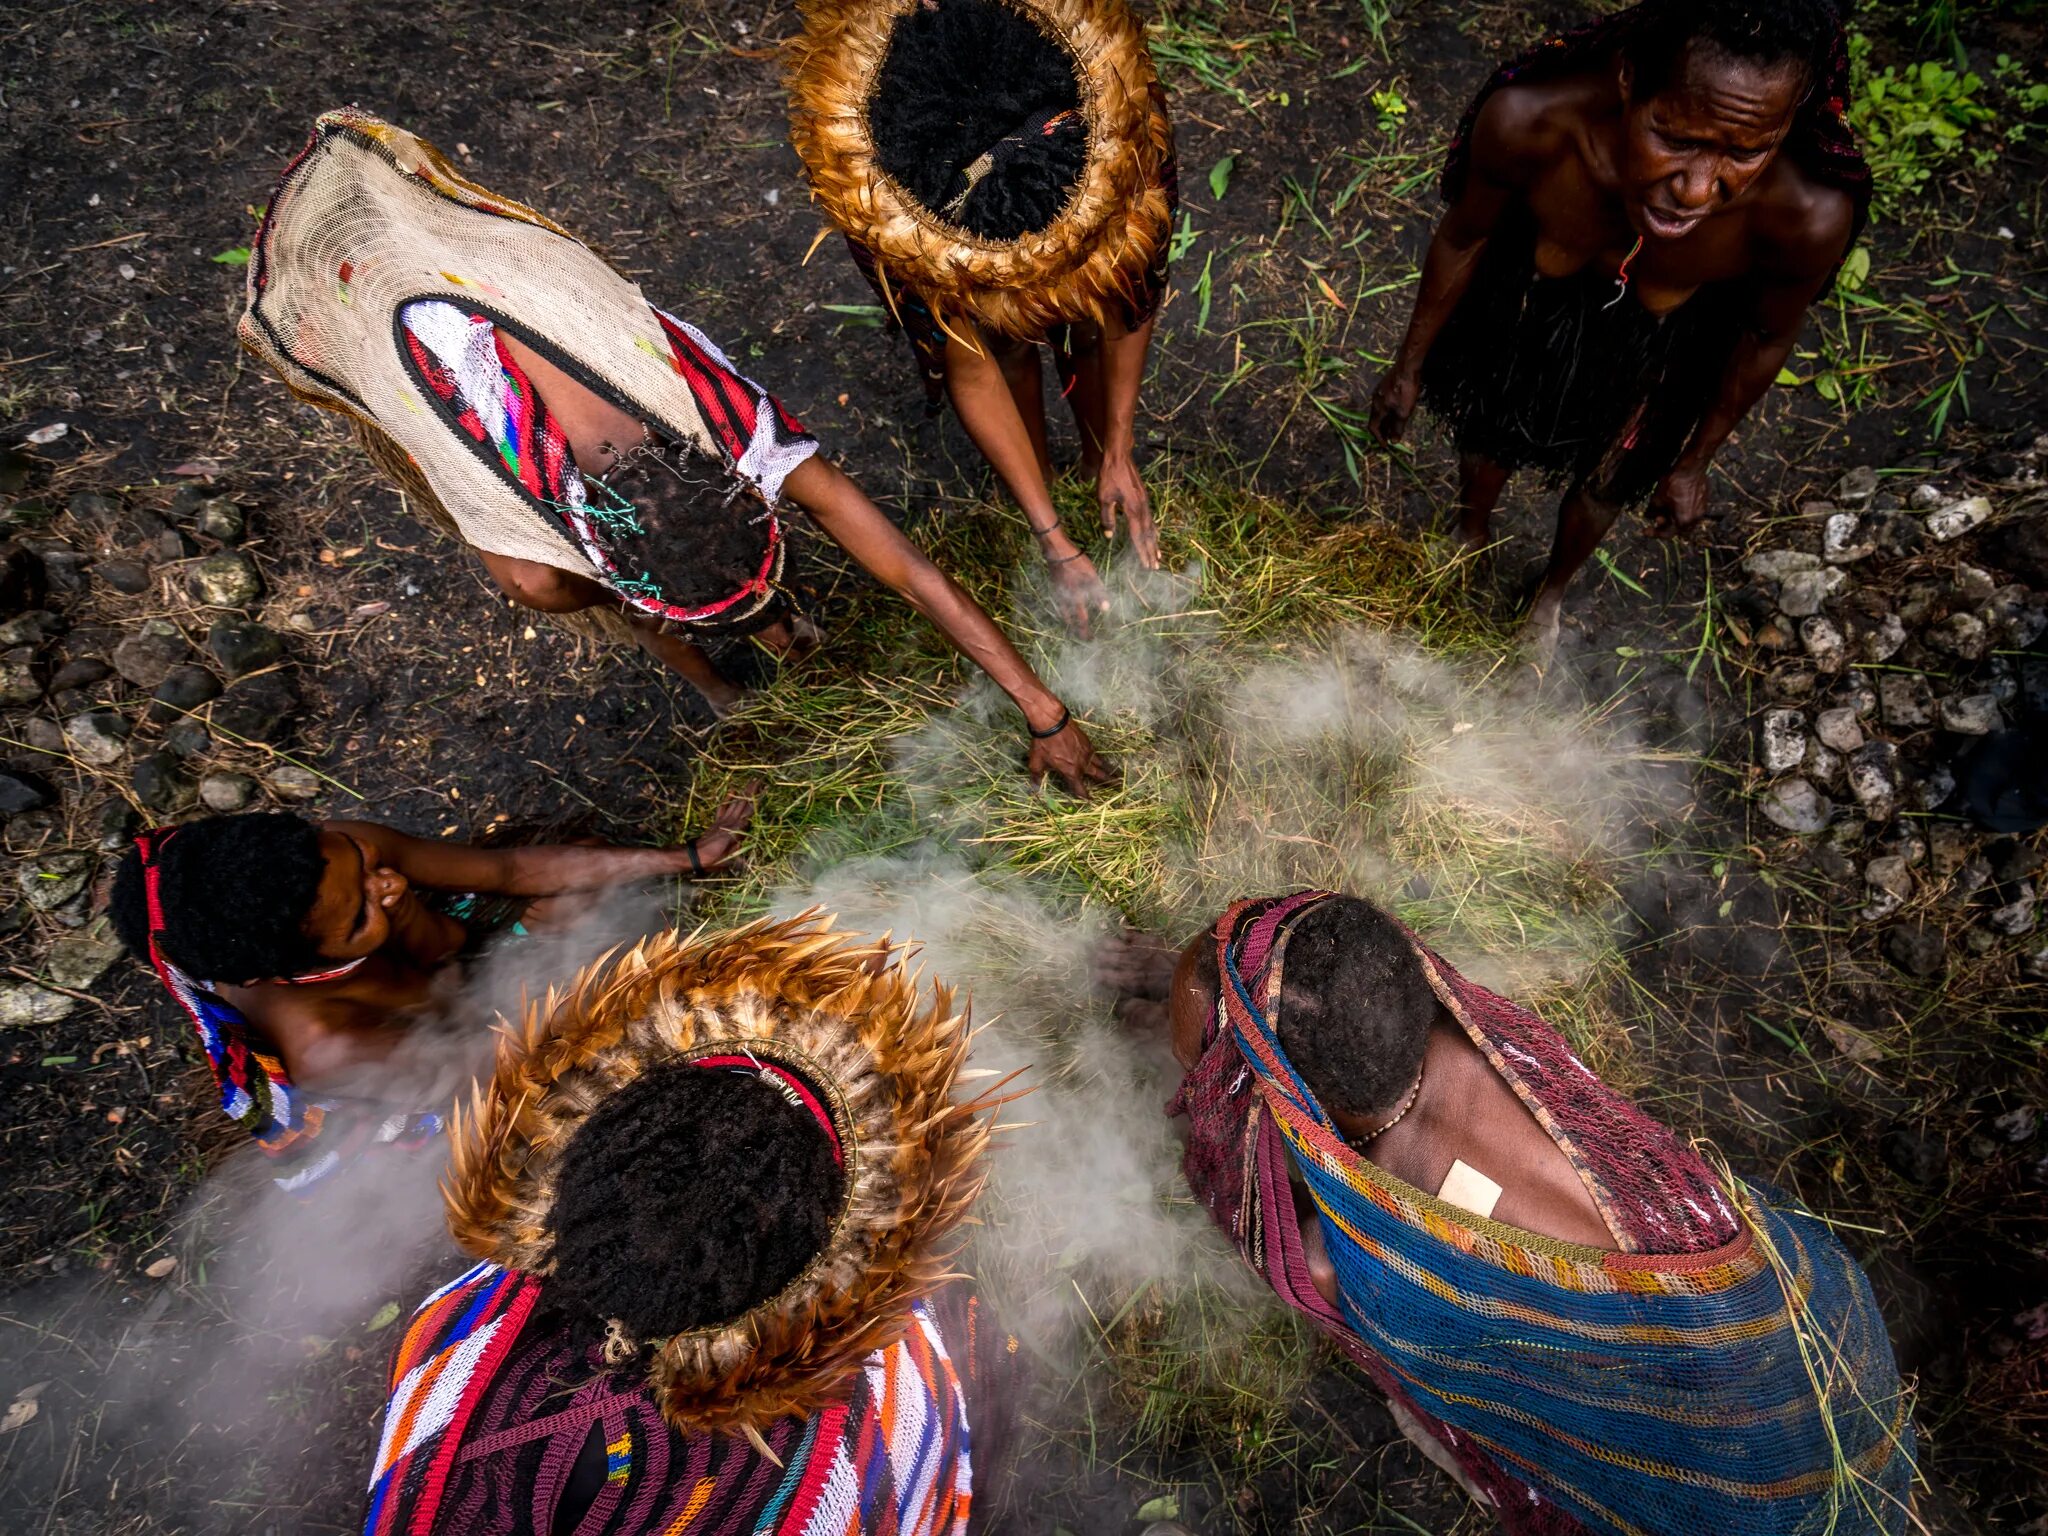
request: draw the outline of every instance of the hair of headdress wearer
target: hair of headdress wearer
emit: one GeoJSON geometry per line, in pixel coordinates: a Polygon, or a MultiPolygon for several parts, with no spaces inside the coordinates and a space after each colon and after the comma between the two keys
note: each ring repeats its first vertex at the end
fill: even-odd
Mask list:
{"type": "MultiPolygon", "coordinates": [[[[607,544],[624,580],[636,580],[644,570],[667,602],[681,608],[698,608],[726,598],[758,578],[767,544],[765,509],[760,497],[726,475],[710,473],[710,464],[684,447],[660,442],[629,450],[602,480],[586,477],[587,506],[603,521],[599,508],[629,502],[625,525],[608,530],[607,544]]],[[[692,621],[692,630],[748,634],[787,614],[787,601],[778,588],[764,605],[741,604],[741,618],[692,621]]]]}
{"type": "Polygon", "coordinates": [[[1288,1058],[1324,1108],[1365,1117],[1390,1109],[1410,1087],[1420,1069],[1430,1027],[1441,1008],[1407,933],[1376,906],[1359,898],[1338,895],[1296,919],[1285,948],[1277,1035],[1288,1058]]]}
{"type": "Polygon", "coordinates": [[[1819,82],[1825,75],[1833,43],[1842,23],[1832,0],[1644,0],[1622,39],[1622,54],[1631,64],[1640,93],[1656,94],[1673,81],[1689,49],[1701,46],[1729,58],[1771,67],[1789,63],[1796,65],[1807,82],[1819,82]]]}
{"type": "Polygon", "coordinates": [[[929,209],[984,240],[1009,240],[1050,226],[1070,200],[1085,168],[1088,136],[1074,64],[1061,44],[1000,0],[927,0],[897,21],[867,112],[878,164],[929,209]]]}
{"type": "Polygon", "coordinates": [[[818,1119],[755,1074],[676,1062],[649,1071],[598,1105],[567,1145],[548,1222],[554,1241],[549,1297],[591,1325],[603,1322],[621,1338],[648,1340],[731,1320],[780,1291],[819,1253],[842,1207],[844,1182],[818,1119]]]}
{"type": "MultiPolygon", "coordinates": [[[[301,927],[315,904],[326,865],[315,824],[289,813],[246,813],[201,819],[183,825],[158,845],[157,866],[164,921],[160,942],[166,958],[191,977],[232,985],[309,972],[326,962],[301,927]]],[[[139,847],[131,846],[122,858],[110,895],[109,915],[122,942],[139,961],[150,964],[150,926],[145,872],[139,847]]]]}

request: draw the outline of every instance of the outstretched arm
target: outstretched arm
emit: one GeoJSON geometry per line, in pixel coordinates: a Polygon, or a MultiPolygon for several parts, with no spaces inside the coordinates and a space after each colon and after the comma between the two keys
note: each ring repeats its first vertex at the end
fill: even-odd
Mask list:
{"type": "Polygon", "coordinates": [[[707,832],[676,847],[663,849],[568,845],[493,848],[416,838],[375,822],[330,822],[326,827],[357,839],[375,863],[399,871],[412,886],[495,895],[539,897],[714,870],[732,860],[752,813],[751,793],[733,798],[720,808],[707,832]]]}
{"type": "Polygon", "coordinates": [[[1651,505],[1651,531],[1667,535],[1681,532],[1699,522],[1708,505],[1706,474],[1714,455],[1771,385],[1794,347],[1806,314],[1846,252],[1854,215],[1846,194],[1821,192],[1788,223],[1789,231],[1763,256],[1749,318],[1732,350],[1713,399],[1676,464],[1658,488],[1651,505]]]}
{"type": "Polygon", "coordinates": [[[1099,504],[1105,535],[1113,539],[1119,512],[1128,522],[1133,547],[1144,568],[1160,568],[1159,541],[1147,490],[1135,464],[1135,420],[1137,403],[1155,318],[1151,317],[1134,329],[1125,326],[1120,315],[1112,313],[1102,324],[1103,374],[1105,402],[1103,457],[1097,483],[1099,504]]]}
{"type": "MultiPolygon", "coordinates": [[[[848,476],[820,456],[812,456],[789,475],[784,492],[862,566],[932,622],[962,654],[982,669],[1019,707],[1031,732],[1052,731],[1067,711],[977,603],[897,529],[848,476]]],[[[1064,728],[1046,737],[1034,736],[1029,767],[1035,778],[1054,770],[1075,794],[1085,797],[1091,785],[1109,782],[1112,776],[1080,726],[1069,718],[1064,728]]]]}
{"type": "Polygon", "coordinates": [[[1510,88],[1497,91],[1474,121],[1466,187],[1438,224],[1428,247],[1409,324],[1394,359],[1374,389],[1369,412],[1370,429],[1385,442],[1396,442],[1404,433],[1418,398],[1423,364],[1436,339],[1470,287],[1491,236],[1520,191],[1528,164],[1541,151],[1536,139],[1542,130],[1537,114],[1521,94],[1510,88]]]}

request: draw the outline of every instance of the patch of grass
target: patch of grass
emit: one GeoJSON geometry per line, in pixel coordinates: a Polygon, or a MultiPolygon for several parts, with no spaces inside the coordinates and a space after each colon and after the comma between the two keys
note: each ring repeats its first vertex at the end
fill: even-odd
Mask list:
{"type": "Polygon", "coordinates": [[[1979,168],[1987,167],[1998,151],[1998,140],[1983,131],[1997,116],[1984,95],[1984,81],[1979,75],[1933,60],[1875,71],[1870,64],[1871,40],[1862,33],[1850,34],[1851,95],[1846,118],[1863,146],[1873,174],[1875,201],[1880,210],[1894,215],[1927,191],[1933,178],[1965,160],[1979,168]]]}

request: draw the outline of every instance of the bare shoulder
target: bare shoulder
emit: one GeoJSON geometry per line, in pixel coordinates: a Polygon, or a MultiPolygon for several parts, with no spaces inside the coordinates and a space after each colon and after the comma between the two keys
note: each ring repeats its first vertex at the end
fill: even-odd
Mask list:
{"type": "Polygon", "coordinates": [[[1525,186],[1535,174],[1575,146],[1587,114],[1588,84],[1574,76],[1559,80],[1501,86],[1487,100],[1475,120],[1471,138],[1472,163],[1478,171],[1501,184],[1525,186]]]}
{"type": "Polygon", "coordinates": [[[1820,277],[1834,268],[1845,256],[1855,221],[1854,201],[1848,193],[1817,180],[1783,155],[1771,167],[1755,203],[1751,223],[1759,265],[1789,278],[1820,277]]]}

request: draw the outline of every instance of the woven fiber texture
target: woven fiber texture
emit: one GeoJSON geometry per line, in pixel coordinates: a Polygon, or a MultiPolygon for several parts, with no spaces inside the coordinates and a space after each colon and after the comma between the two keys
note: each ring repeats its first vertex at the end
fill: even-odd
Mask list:
{"type": "Polygon", "coordinates": [[[1197,1194],[1284,1300],[1313,1319],[1441,1442],[1492,1501],[1504,1530],[1530,1536],[1599,1532],[1893,1533],[1908,1530],[1914,1439],[1888,1336],[1861,1270],[1821,1221],[1766,1189],[1720,1181],[1695,1155],[1596,1081],[1540,1019],[1464,979],[1419,943],[1416,949],[1437,996],[1581,1171],[1626,1252],[1581,1249],[1460,1212],[1390,1176],[1345,1144],[1279,1047],[1277,1021],[1287,934],[1321,892],[1235,907],[1218,929],[1223,998],[1206,1051],[1174,1105],[1192,1119],[1187,1171],[1197,1194]],[[1341,1311],[1328,1307],[1309,1283],[1288,1187],[1289,1152],[1306,1179],[1341,1286],[1341,1311]]]}
{"type": "Polygon", "coordinates": [[[1087,158],[1078,188],[1062,213],[1044,229],[1005,241],[980,239],[921,203],[879,166],[866,114],[895,27],[921,0],[810,0],[801,6],[803,30],[791,46],[787,65],[793,139],[818,201],[837,228],[871,252],[882,273],[885,298],[892,284],[921,295],[942,324],[973,322],[1010,337],[1038,339],[1054,326],[1140,309],[1147,278],[1171,234],[1165,168],[1172,158],[1172,130],[1140,24],[1121,0],[1004,0],[1062,46],[1076,63],[1088,136],[1087,158]]]}
{"type": "Polygon", "coordinates": [[[237,339],[299,396],[387,436],[420,471],[410,490],[426,489],[466,542],[479,549],[592,576],[591,562],[540,516],[504,474],[454,436],[407,370],[397,330],[399,311],[412,300],[438,296],[511,325],[544,350],[574,349],[555,358],[671,437],[717,463],[720,453],[655,313],[639,289],[568,233],[539,214],[468,181],[430,143],[358,109],[324,113],[274,193],[252,256],[237,339]]]}
{"type": "Polygon", "coordinates": [[[969,1029],[942,986],[926,997],[901,958],[885,945],[834,935],[828,918],[813,914],[690,939],[662,934],[596,963],[528,1009],[523,1027],[504,1041],[493,1078],[457,1116],[446,1192],[451,1232],[467,1253],[544,1278],[551,1269],[549,1213],[562,1154],[593,1107],[656,1064],[724,1053],[744,1053],[789,1065],[826,1097],[846,1155],[845,1206],[820,1256],[777,1295],[730,1322],[674,1336],[657,1345],[648,1377],[665,1414],[680,1430],[751,1429],[828,1406],[868,1354],[901,1338],[912,1304],[947,1278],[962,1224],[984,1184],[989,1103],[956,1096],[969,1029]]]}

